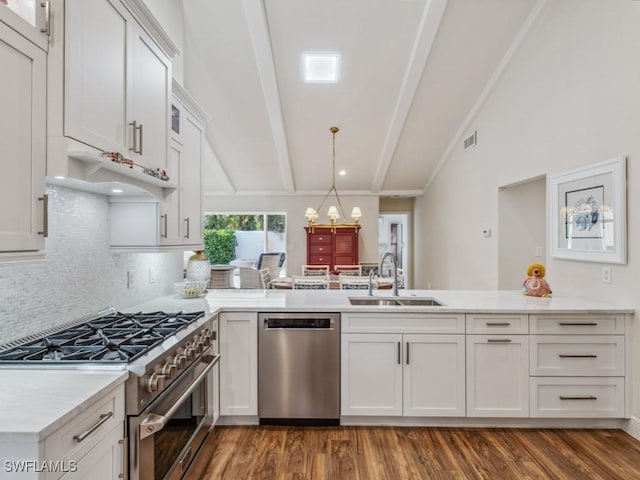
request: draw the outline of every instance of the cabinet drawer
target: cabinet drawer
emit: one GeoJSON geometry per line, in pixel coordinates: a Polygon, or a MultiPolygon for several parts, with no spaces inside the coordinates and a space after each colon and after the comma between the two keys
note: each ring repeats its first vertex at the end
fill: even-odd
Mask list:
{"type": "Polygon", "coordinates": [[[342,315],[342,333],[424,333],[443,334],[464,333],[464,314],[410,314],[406,313],[396,314],[380,314],[355,313],[342,315]]]}
{"type": "Polygon", "coordinates": [[[530,374],[544,376],[623,376],[625,372],[624,339],[623,335],[599,336],[583,336],[561,335],[555,336],[545,335],[539,336],[531,335],[530,340],[530,374]]]}
{"type": "MultiPolygon", "coordinates": [[[[121,386],[99,400],[86,410],[80,413],[71,421],[52,434],[45,440],[44,453],[45,458],[55,460],[67,460],[72,459],[76,460],[80,458],[106,435],[116,427],[124,428],[124,387],[121,386]],[[101,415],[108,415],[112,415],[102,423],[82,441],[77,441],[74,437],[84,434],[102,420],[101,415]]],[[[62,473],[58,473],[52,478],[57,478],[62,473]]]]}
{"type": "Polygon", "coordinates": [[[310,255],[309,258],[309,264],[312,265],[330,265],[331,263],[331,256],[332,255],[329,254],[325,255],[310,255]]]}
{"type": "Polygon", "coordinates": [[[330,255],[332,250],[330,244],[313,244],[311,245],[310,246],[309,251],[311,255],[330,255]]]}
{"type": "Polygon", "coordinates": [[[607,314],[584,315],[530,315],[530,334],[624,334],[624,315],[607,314]]]}
{"type": "Polygon", "coordinates": [[[468,334],[528,334],[529,330],[528,315],[516,315],[468,314],[466,317],[466,330],[468,334]]]}
{"type": "Polygon", "coordinates": [[[587,377],[573,378],[543,377],[531,377],[530,382],[530,404],[532,417],[594,418],[624,418],[624,377],[587,377]]]}
{"type": "Polygon", "coordinates": [[[309,237],[309,242],[312,244],[328,244],[330,245],[332,241],[331,234],[310,234],[309,237]]]}

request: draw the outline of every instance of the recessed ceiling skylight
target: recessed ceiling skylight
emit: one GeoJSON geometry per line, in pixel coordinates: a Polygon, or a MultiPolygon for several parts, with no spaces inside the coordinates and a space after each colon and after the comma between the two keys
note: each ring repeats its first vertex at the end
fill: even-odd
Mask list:
{"type": "Polygon", "coordinates": [[[338,64],[339,54],[303,54],[304,81],[308,83],[336,83],[338,80],[338,64]]]}

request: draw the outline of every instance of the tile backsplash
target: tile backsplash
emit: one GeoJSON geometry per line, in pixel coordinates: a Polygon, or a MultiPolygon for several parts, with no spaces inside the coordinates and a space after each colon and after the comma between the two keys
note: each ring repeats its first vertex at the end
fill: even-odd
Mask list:
{"type": "Polygon", "coordinates": [[[127,308],[172,291],[172,284],[182,279],[183,263],[183,252],[155,253],[126,253],[112,252],[109,245],[109,202],[106,196],[50,185],[46,187],[49,195],[49,236],[46,240],[46,256],[43,262],[22,264],[0,265],[0,344],[69,322],[107,307],[127,308]],[[127,288],[127,272],[133,273],[133,285],[127,288]],[[150,283],[150,269],[153,273],[154,283],[150,283]]]}

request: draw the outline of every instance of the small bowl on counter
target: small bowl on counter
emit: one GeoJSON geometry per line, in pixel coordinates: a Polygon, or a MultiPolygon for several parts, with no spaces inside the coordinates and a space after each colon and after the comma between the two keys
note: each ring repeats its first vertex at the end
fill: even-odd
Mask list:
{"type": "Polygon", "coordinates": [[[176,293],[180,296],[184,298],[198,298],[202,296],[206,295],[207,282],[201,281],[197,281],[188,280],[180,282],[174,283],[174,288],[176,293]]]}

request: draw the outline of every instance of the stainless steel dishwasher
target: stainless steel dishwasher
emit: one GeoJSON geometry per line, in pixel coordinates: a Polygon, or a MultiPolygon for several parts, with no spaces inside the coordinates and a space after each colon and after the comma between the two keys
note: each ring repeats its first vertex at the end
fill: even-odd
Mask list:
{"type": "Polygon", "coordinates": [[[258,412],[261,425],[339,425],[340,405],[340,313],[260,313],[258,317],[258,360],[258,412]]]}

